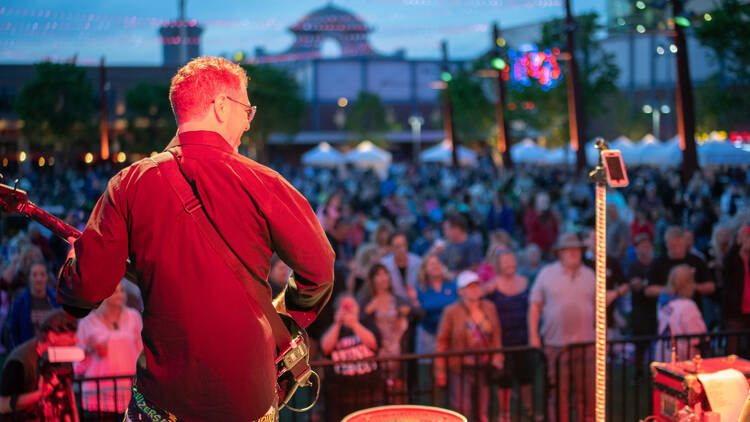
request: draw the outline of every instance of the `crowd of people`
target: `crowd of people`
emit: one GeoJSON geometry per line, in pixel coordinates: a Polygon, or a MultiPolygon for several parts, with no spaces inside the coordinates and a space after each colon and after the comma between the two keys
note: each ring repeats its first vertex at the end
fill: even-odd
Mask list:
{"type": "MultiPolygon", "coordinates": [[[[530,167],[502,170],[482,161],[478,167],[453,170],[447,167],[394,164],[385,180],[368,170],[299,168],[283,163],[275,167],[311,202],[336,254],[334,295],[330,304],[308,330],[317,358],[343,361],[365,357],[522,346],[539,347],[552,363],[566,345],[594,340],[595,252],[593,183],[567,168],[530,167]]],[[[630,169],[630,187],[607,192],[607,325],[609,338],[697,334],[720,330],[750,329],[750,172],[746,169],[705,169],[683,184],[678,173],[649,168],[630,169]]],[[[0,299],[5,353],[45,335],[44,320],[56,313],[55,274],[65,260],[66,244],[35,225],[7,217],[3,228],[0,299]]],[[[112,297],[77,325],[77,342],[87,355],[75,370],[83,377],[126,375],[141,351],[138,289],[124,281],[112,297]]],[[[488,383],[482,378],[495,369],[501,420],[508,420],[512,386],[520,385],[522,405],[532,415],[529,360],[521,354],[497,354],[435,359],[432,376],[437,386],[448,386],[451,408],[466,414],[482,409],[472,420],[487,421],[488,383]],[[490,369],[486,371],[466,371],[466,367],[490,369]]],[[[115,169],[100,165],[77,171],[26,172],[19,183],[37,204],[54,210],[68,223],[79,228],[115,169]]],[[[411,386],[399,362],[381,365],[344,363],[333,366],[330,382],[345,382],[351,377],[385,383],[387,392],[406,392],[411,386]]],[[[84,385],[84,410],[121,414],[129,396],[128,386],[108,384],[96,390],[84,385]]],[[[289,271],[282,259],[273,258],[268,281],[275,294],[283,289],[289,271]]],[[[593,414],[593,402],[575,399],[550,406],[582,406],[577,414],[593,414]]],[[[584,357],[559,366],[566,373],[594,360],[584,357]]],[[[358,405],[341,400],[334,414],[341,417],[358,405]]],[[[591,388],[582,384],[569,386],[578,397],[591,388]]],[[[689,347],[680,350],[682,360],[696,352],[689,347]]],[[[734,341],[729,351],[750,350],[734,341]]],[[[370,397],[374,404],[383,399],[381,390],[370,397]]],[[[9,396],[4,379],[0,396],[9,396]]]]}

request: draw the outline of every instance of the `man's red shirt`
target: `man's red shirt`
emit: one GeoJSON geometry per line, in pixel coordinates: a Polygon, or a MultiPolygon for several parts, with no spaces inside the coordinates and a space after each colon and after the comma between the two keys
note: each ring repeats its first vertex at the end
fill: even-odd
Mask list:
{"type": "MultiPolygon", "coordinates": [[[[106,191],[99,200],[61,273],[57,299],[63,304],[90,309],[112,294],[125,271],[126,258],[130,258],[137,270],[144,306],[142,334],[146,364],[137,367],[137,387],[149,401],[187,421],[255,420],[267,411],[275,398],[275,346],[270,327],[257,304],[249,298],[221,257],[215,253],[166,181],[159,175],[152,160],[144,159],[124,169],[109,181],[106,191]]],[[[334,253],[307,200],[276,172],[236,153],[220,135],[214,132],[197,131],[180,134],[168,147],[182,150],[181,169],[198,193],[209,217],[249,270],[252,277],[271,291],[267,281],[271,255],[275,251],[294,271],[296,281],[289,284],[285,301],[290,313],[303,328],[309,325],[328,300],[332,289],[334,253]]]]}

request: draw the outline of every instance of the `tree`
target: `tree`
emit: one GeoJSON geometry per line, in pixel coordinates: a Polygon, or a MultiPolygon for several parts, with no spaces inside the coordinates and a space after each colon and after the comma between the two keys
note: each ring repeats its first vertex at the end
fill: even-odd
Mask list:
{"type": "MultiPolygon", "coordinates": [[[[606,98],[619,93],[615,83],[620,71],[614,61],[614,55],[605,51],[596,37],[596,32],[602,28],[598,21],[597,13],[588,13],[576,17],[576,45],[579,50],[575,53],[579,59],[581,84],[586,122],[593,118],[608,113],[606,98]]],[[[522,121],[527,126],[542,132],[552,145],[564,146],[569,140],[567,93],[566,83],[562,82],[546,91],[540,84],[535,82],[526,87],[510,83],[508,99],[508,121],[522,121]],[[530,106],[523,107],[524,103],[530,106]]],[[[540,50],[556,48],[562,49],[565,45],[564,19],[558,18],[543,23],[541,38],[538,43],[540,50]]]]}
{"type": "Polygon", "coordinates": [[[740,123],[747,122],[747,110],[750,110],[750,100],[744,91],[750,86],[750,8],[750,4],[743,4],[738,0],[722,0],[717,9],[710,12],[711,19],[696,26],[694,32],[696,37],[701,44],[710,48],[719,64],[719,72],[695,89],[696,103],[697,130],[708,131],[723,127],[732,128],[740,123]],[[727,86],[741,87],[746,89],[727,89],[727,86]]]}
{"type": "Polygon", "coordinates": [[[14,110],[17,116],[24,121],[23,133],[29,140],[32,146],[53,145],[57,150],[68,149],[83,138],[91,137],[93,125],[92,119],[95,100],[91,84],[84,70],[74,64],[62,64],[46,62],[35,65],[35,78],[22,88],[14,105],[14,110]]]}
{"type": "Polygon", "coordinates": [[[362,91],[358,94],[357,99],[352,103],[348,112],[345,126],[346,130],[356,133],[363,138],[371,138],[375,137],[380,133],[387,131],[388,127],[385,110],[379,96],[373,93],[362,91]]]}
{"type": "Polygon", "coordinates": [[[491,128],[496,124],[493,105],[486,96],[481,83],[473,73],[466,71],[462,71],[452,76],[447,90],[443,90],[442,95],[451,95],[453,110],[454,126],[457,138],[460,142],[473,141],[486,141],[491,135],[491,128]]]}
{"type": "Polygon", "coordinates": [[[162,149],[176,131],[176,124],[169,99],[169,85],[149,82],[141,82],[126,93],[127,112],[129,123],[128,149],[145,153],[162,149]]]}
{"type": "Polygon", "coordinates": [[[248,75],[248,97],[252,105],[257,106],[257,112],[249,132],[243,140],[247,139],[256,146],[258,161],[266,162],[265,145],[272,133],[277,132],[292,134],[299,131],[307,106],[298,83],[287,71],[268,65],[243,65],[248,75]]]}

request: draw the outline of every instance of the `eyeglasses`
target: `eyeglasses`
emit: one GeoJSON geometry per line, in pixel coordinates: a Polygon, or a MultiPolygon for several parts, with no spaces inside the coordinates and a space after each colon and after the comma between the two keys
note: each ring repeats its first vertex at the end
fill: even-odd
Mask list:
{"type": "Polygon", "coordinates": [[[234,99],[228,96],[226,98],[236,103],[241,105],[246,108],[247,118],[249,122],[253,119],[257,109],[257,106],[253,106],[249,104],[245,104],[245,103],[234,99]]]}

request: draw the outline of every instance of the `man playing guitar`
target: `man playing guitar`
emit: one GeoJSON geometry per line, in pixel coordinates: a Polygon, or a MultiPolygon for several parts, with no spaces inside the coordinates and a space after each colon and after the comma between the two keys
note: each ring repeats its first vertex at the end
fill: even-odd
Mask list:
{"type": "Polygon", "coordinates": [[[182,67],[171,81],[170,100],[179,126],[177,135],[160,156],[135,162],[113,177],[96,205],[80,238],[74,241],[68,260],[61,270],[58,299],[69,313],[81,318],[113,292],[126,270],[126,260],[136,272],[144,303],[142,336],[145,356],[138,365],[133,397],[127,412],[127,420],[236,421],[275,420],[277,397],[277,349],[269,321],[259,304],[248,293],[219,250],[192,217],[192,212],[204,213],[217,233],[242,266],[250,283],[260,283],[269,302],[272,294],[267,281],[271,256],[275,251],[294,271],[283,297],[286,304],[275,302],[278,310],[287,313],[302,329],[311,323],[328,300],[332,289],[334,254],[307,200],[278,173],[237,153],[241,135],[248,130],[257,108],[249,104],[245,70],[221,58],[201,57],[182,67]],[[196,200],[192,207],[185,204],[166,175],[165,162],[176,159],[178,174],[188,182],[196,200]]]}

